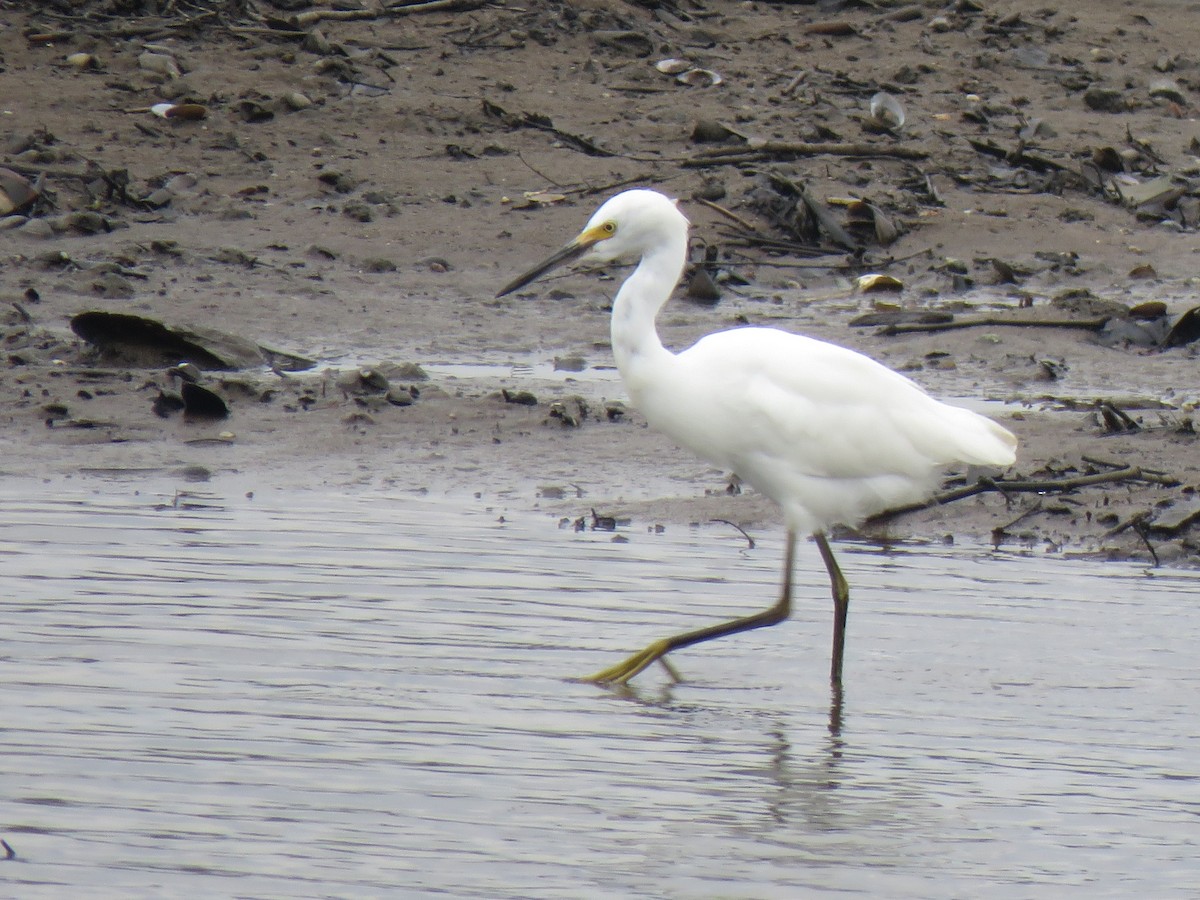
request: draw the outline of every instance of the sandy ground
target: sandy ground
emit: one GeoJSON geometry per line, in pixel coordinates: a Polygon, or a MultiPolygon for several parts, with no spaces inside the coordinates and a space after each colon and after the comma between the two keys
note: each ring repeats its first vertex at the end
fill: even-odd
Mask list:
{"type": "Polygon", "coordinates": [[[720,518],[766,528],[776,515],[759,497],[726,493],[728,478],[653,433],[634,410],[610,418],[605,409],[623,396],[608,349],[607,310],[621,271],[569,273],[497,301],[495,288],[571,238],[601,200],[626,184],[655,186],[682,199],[698,247],[716,252],[723,298],[714,306],[677,299],[659,320],[665,343],[681,348],[705,333],[745,322],[780,326],[859,349],[908,374],[937,395],[977,403],[1021,438],[1013,480],[1073,477],[1128,466],[1170,477],[963,500],[887,523],[886,536],[991,538],[1036,552],[1142,558],[1197,565],[1200,532],[1186,523],[1200,475],[1193,411],[1199,397],[1196,343],[1167,349],[1127,341],[1144,330],[1124,309],[1160,300],[1159,334],[1195,304],[1198,44],[1200,21],[1167,2],[1089,4],[1087,15],[1040,2],[876,4],[876,8],[721,2],[501,4],[353,20],[292,17],[329,6],[171,3],[164,17],[138,16],[114,2],[0,5],[0,106],[6,140],[0,165],[41,184],[39,204],[2,220],[0,415],[4,478],[24,479],[141,472],[276,486],[373,487],[488,497],[573,518],[597,513],[631,518],[629,528],[720,518]],[[70,321],[82,311],[138,314],[173,326],[214,329],[316,361],[311,369],[289,372],[255,363],[202,377],[231,407],[219,421],[173,412],[175,350],[131,358],[80,340],[70,321]],[[844,223],[843,198],[867,198],[902,234],[851,254],[827,233],[790,235],[766,211],[772,174],[802,185],[844,223]],[[850,322],[867,312],[1109,320],[1109,330],[993,325],[898,335],[850,322]],[[704,119],[739,133],[717,148],[744,155],[706,164],[692,131],[704,119]],[[903,103],[905,127],[882,133],[868,122],[868,99],[883,89],[903,103]],[[721,75],[720,85],[688,86],[654,67],[668,57],[721,75]],[[762,141],[865,145],[869,154],[772,152],[762,141]],[[1110,434],[1095,406],[1104,399],[1136,421],[1138,431],[1110,434]],[[204,119],[159,118],[148,110],[162,101],[203,105],[204,119]],[[861,293],[855,278],[876,271],[901,280],[900,293],[861,293]],[[536,406],[506,402],[501,391],[533,393],[536,406]],[[577,417],[576,395],[591,411],[575,428],[563,421],[577,417]],[[785,250],[762,247],[761,236],[794,242],[785,250]]]}

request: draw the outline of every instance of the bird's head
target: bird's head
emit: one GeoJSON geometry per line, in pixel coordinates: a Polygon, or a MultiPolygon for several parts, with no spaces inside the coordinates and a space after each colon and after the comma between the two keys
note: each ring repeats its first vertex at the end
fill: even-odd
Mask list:
{"type": "Polygon", "coordinates": [[[656,191],[645,189],[635,189],[620,193],[606,201],[593,215],[579,235],[548,259],[512,281],[498,292],[497,297],[513,292],[552,270],[577,259],[586,259],[601,262],[641,256],[658,245],[680,235],[686,240],[687,220],[671,199],[656,191]]]}

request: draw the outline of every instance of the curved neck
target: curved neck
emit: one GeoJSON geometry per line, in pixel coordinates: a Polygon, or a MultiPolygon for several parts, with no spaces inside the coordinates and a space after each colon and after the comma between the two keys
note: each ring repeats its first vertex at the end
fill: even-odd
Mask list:
{"type": "Polygon", "coordinates": [[[655,326],[655,318],[678,282],[686,260],[686,234],[681,234],[678,239],[663,244],[646,252],[633,273],[621,287],[614,302],[611,323],[611,338],[614,357],[621,376],[634,401],[643,385],[640,374],[649,362],[674,355],[663,347],[655,326]]]}

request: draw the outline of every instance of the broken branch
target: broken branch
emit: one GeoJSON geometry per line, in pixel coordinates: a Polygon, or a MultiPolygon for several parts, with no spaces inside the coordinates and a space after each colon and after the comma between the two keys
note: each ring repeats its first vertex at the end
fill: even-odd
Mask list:
{"type": "Polygon", "coordinates": [[[899,146],[887,147],[864,143],[841,143],[765,141],[738,148],[718,147],[700,151],[691,157],[680,162],[683,167],[700,167],[741,163],[774,159],[783,159],[801,156],[828,155],[854,157],[888,157],[911,160],[925,159],[928,155],[926,151],[915,148],[899,146]]]}
{"type": "Polygon", "coordinates": [[[324,21],[347,21],[372,20],[396,17],[413,13],[473,9],[484,5],[487,0],[428,0],[428,2],[421,2],[391,5],[381,10],[310,10],[294,16],[291,21],[297,27],[301,28],[324,21]]]}
{"type": "Polygon", "coordinates": [[[869,517],[866,524],[874,524],[889,520],[903,514],[942,505],[982,493],[995,492],[1007,495],[1018,493],[1064,493],[1078,488],[1107,483],[1127,481],[1145,481],[1171,486],[1179,484],[1178,480],[1153,472],[1146,472],[1136,466],[1125,466],[1115,470],[1057,479],[1025,480],[1007,480],[996,478],[983,478],[974,483],[939,493],[926,501],[893,508],[869,517]]]}
{"type": "Polygon", "coordinates": [[[1087,319],[1025,319],[996,316],[985,316],[979,318],[955,320],[950,322],[910,323],[899,323],[885,326],[877,333],[889,336],[909,333],[928,332],[938,332],[973,327],[996,327],[1001,326],[1016,327],[1077,328],[1094,331],[1099,331],[1106,325],[1110,317],[1087,319]]]}

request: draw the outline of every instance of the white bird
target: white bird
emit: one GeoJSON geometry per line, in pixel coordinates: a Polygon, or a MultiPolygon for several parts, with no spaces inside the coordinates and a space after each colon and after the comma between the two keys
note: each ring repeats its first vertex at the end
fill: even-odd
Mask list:
{"type": "Polygon", "coordinates": [[[659,640],[588,680],[604,683],[626,683],[658,659],[677,678],[665,658],[668,653],[701,642],[781,622],[790,615],[796,536],[811,532],[830,576],[835,612],[831,673],[833,685],[841,684],[849,590],[824,533],[834,525],[854,526],[874,513],[929,497],[944,466],[959,462],[1004,468],[1015,461],[1016,437],[992,420],[934,399],[912,381],[856,351],[773,328],[742,327],[707,335],[678,355],[663,347],[654,320],[679,280],[687,258],[688,222],[672,200],[650,189],[621,192],[603,204],[576,238],[543,263],[506,285],[496,296],[517,290],[548,271],[579,257],[605,262],[627,257],[640,260],[615,297],[611,320],[611,347],[628,395],[650,425],[714,465],[732,473],[781,506],[787,530],[782,592],[777,604],[762,612],[659,640]]]}

